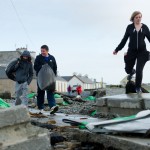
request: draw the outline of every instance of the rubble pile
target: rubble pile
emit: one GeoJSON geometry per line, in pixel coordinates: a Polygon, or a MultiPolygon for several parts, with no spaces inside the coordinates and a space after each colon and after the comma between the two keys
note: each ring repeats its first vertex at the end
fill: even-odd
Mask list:
{"type": "Polygon", "coordinates": [[[28,150],[26,149],[35,150],[39,150],[43,149],[46,150],[50,150],[50,146],[48,137],[47,136],[47,130],[46,130],[42,128],[32,126],[30,122],[30,118],[28,112],[26,108],[22,106],[18,106],[16,107],[8,108],[4,109],[0,109],[0,149],[3,150],[28,150]],[[37,148],[37,143],[39,143],[39,145],[37,148]]]}

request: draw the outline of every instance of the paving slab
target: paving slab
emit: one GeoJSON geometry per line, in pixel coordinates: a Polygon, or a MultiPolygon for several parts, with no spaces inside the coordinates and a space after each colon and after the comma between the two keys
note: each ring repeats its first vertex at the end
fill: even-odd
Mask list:
{"type": "Polygon", "coordinates": [[[51,150],[50,143],[48,144],[49,139],[45,135],[43,136],[37,137],[30,139],[23,140],[18,142],[16,142],[8,146],[4,146],[4,147],[0,149],[2,150],[51,150]]]}
{"type": "Polygon", "coordinates": [[[29,112],[25,106],[19,105],[21,106],[15,106],[10,108],[2,109],[0,111],[0,149],[3,150],[42,150],[40,149],[50,150],[49,144],[50,146],[50,141],[48,137],[48,131],[45,129],[44,129],[31,125],[30,120],[29,112]]]}
{"type": "Polygon", "coordinates": [[[150,142],[149,138],[145,138],[141,136],[142,137],[138,136],[137,137],[133,136],[124,136],[114,135],[98,134],[92,133],[88,131],[84,130],[72,129],[72,131],[71,133],[75,140],[81,139],[80,140],[80,142],[86,142],[97,143],[102,144],[105,148],[109,149],[113,149],[124,150],[150,150],[150,142]]]}
{"type": "Polygon", "coordinates": [[[96,100],[96,106],[98,110],[99,111],[103,110],[105,114],[106,113],[115,113],[123,115],[131,115],[136,113],[142,110],[149,109],[150,109],[150,93],[135,94],[131,93],[133,94],[125,94],[110,96],[103,97],[96,100]],[[106,109],[103,109],[104,108],[106,109]]]}
{"type": "Polygon", "coordinates": [[[4,109],[0,109],[0,128],[3,128],[5,126],[9,126],[20,123],[28,122],[30,121],[30,117],[28,113],[27,112],[27,108],[24,106],[15,106],[13,107],[4,109]]]}
{"type": "MultiPolygon", "coordinates": [[[[31,118],[31,120],[35,120],[42,123],[48,122],[50,120],[55,120],[56,122],[55,126],[56,125],[59,126],[63,126],[70,125],[63,122],[62,123],[62,119],[68,119],[80,122],[90,122],[88,123],[93,122],[99,122],[100,120],[100,119],[92,117],[86,115],[74,114],[69,114],[59,113],[55,113],[55,115],[50,115],[50,112],[48,111],[43,112],[43,114],[48,117],[46,118],[31,118]]],[[[33,113],[39,112],[38,111],[38,110],[33,108],[28,110],[33,113]]]]}

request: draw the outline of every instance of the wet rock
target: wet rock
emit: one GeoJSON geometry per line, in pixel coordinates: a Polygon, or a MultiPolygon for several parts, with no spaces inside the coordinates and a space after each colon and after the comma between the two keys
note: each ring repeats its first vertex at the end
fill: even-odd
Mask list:
{"type": "Polygon", "coordinates": [[[35,120],[31,120],[31,123],[32,125],[44,128],[52,130],[56,128],[56,126],[49,123],[42,123],[35,120]]]}
{"type": "Polygon", "coordinates": [[[11,93],[9,92],[2,92],[4,93],[0,93],[0,98],[5,99],[11,99],[11,93]]]}

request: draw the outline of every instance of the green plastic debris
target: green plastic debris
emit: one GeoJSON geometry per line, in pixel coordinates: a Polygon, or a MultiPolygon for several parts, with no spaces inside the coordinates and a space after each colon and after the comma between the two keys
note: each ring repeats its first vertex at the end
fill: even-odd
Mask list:
{"type": "Polygon", "coordinates": [[[4,101],[4,100],[0,98],[0,107],[3,108],[9,108],[11,106],[9,104],[4,101]]]}
{"type": "Polygon", "coordinates": [[[78,126],[80,130],[81,129],[86,129],[86,125],[89,123],[86,122],[82,122],[81,125],[78,126]]]}
{"type": "Polygon", "coordinates": [[[94,116],[97,112],[95,109],[91,114],[91,116],[94,116]]]}
{"type": "Polygon", "coordinates": [[[28,97],[29,99],[35,97],[36,95],[36,93],[31,93],[27,95],[27,99],[28,97]]]}
{"type": "Polygon", "coordinates": [[[62,97],[58,94],[54,94],[54,98],[60,98],[62,97]]]}
{"type": "Polygon", "coordinates": [[[87,96],[89,97],[85,98],[85,100],[94,101],[97,99],[93,96],[87,96]]]}
{"type": "Polygon", "coordinates": [[[65,106],[70,105],[66,102],[64,100],[62,104],[65,106]]]}
{"type": "Polygon", "coordinates": [[[136,115],[130,115],[132,116],[123,117],[119,117],[112,119],[115,120],[128,120],[136,118],[136,115]]]}

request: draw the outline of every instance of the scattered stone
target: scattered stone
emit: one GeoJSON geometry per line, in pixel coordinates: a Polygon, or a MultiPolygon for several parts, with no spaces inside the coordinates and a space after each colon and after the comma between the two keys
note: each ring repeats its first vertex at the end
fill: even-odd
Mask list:
{"type": "Polygon", "coordinates": [[[50,135],[51,141],[51,145],[53,146],[57,143],[64,142],[62,141],[66,141],[66,138],[60,135],[55,135],[54,133],[50,135]]]}
{"type": "Polygon", "coordinates": [[[56,121],[54,120],[51,120],[47,121],[47,124],[56,124],[56,121]]]}

